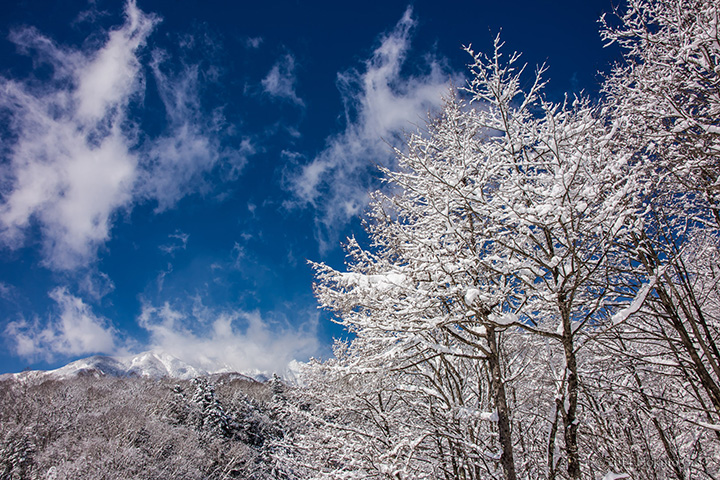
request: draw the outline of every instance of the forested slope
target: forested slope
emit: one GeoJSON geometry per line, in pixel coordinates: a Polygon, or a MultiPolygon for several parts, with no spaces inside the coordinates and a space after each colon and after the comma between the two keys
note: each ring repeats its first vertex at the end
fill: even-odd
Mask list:
{"type": "Polygon", "coordinates": [[[269,441],[282,437],[276,397],[283,388],[279,382],[259,383],[238,375],[225,374],[188,380],[99,377],[82,377],[60,380],[27,381],[10,379],[0,382],[0,476],[3,480],[18,479],[222,479],[231,478],[256,479],[275,478],[269,441]]]}

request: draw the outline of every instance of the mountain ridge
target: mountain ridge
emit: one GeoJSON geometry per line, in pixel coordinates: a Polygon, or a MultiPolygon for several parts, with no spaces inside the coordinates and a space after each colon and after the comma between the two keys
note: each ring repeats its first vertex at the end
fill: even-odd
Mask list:
{"type": "Polygon", "coordinates": [[[262,382],[267,380],[268,376],[260,372],[253,373],[237,372],[226,366],[211,370],[194,366],[166,352],[158,351],[147,351],[134,355],[122,356],[96,355],[76,360],[56,369],[50,370],[34,370],[0,375],[0,380],[11,378],[28,380],[35,379],[64,379],[80,377],[132,377],[157,379],[164,378],[173,378],[184,380],[200,377],[219,374],[237,374],[250,380],[262,382]]]}

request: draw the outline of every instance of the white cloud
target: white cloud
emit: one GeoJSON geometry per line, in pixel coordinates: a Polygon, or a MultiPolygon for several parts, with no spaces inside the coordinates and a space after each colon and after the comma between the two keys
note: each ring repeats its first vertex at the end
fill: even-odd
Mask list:
{"type": "Polygon", "coordinates": [[[238,269],[236,270],[241,270],[243,261],[247,258],[247,253],[245,248],[237,242],[235,242],[231,252],[231,256],[233,260],[232,263],[233,268],[238,269]]]}
{"type": "Polygon", "coordinates": [[[2,298],[8,300],[12,300],[13,298],[13,293],[15,289],[13,286],[8,284],[4,282],[0,282],[0,298],[2,298]]]}
{"type": "Polygon", "coordinates": [[[191,312],[176,310],[167,303],[160,307],[145,306],[138,320],[139,324],[150,332],[152,349],[166,352],[192,365],[214,372],[224,368],[242,372],[259,373],[285,372],[290,361],[297,359],[303,360],[318,353],[319,345],[316,332],[318,318],[315,312],[308,315],[308,320],[300,325],[291,326],[287,321],[264,318],[257,312],[217,312],[197,303],[191,312]]]}
{"type": "Polygon", "coordinates": [[[225,126],[225,120],[220,109],[216,109],[211,116],[204,114],[199,99],[200,86],[198,65],[184,66],[176,75],[168,74],[161,68],[167,58],[162,52],[155,50],[150,67],[166,112],[167,128],[164,134],[148,143],[143,153],[143,161],[146,168],[142,171],[137,187],[138,195],[157,201],[157,211],[163,211],[172,207],[183,197],[196,191],[208,190],[205,176],[221,164],[226,168],[225,177],[236,178],[247,162],[247,157],[255,153],[255,145],[247,138],[243,139],[240,145],[232,149],[223,148],[219,139],[225,126]]]}
{"type": "Polygon", "coordinates": [[[34,221],[41,227],[46,262],[55,269],[71,269],[87,263],[108,238],[114,212],[130,203],[139,160],[131,151],[131,140],[123,130],[126,107],[142,85],[136,53],[152,30],[156,19],[139,11],[132,0],[125,7],[126,21],[123,26],[110,32],[106,43],[96,52],[82,53],[61,48],[32,29],[17,32],[12,38],[27,51],[36,51],[35,59],[53,65],[53,79],[40,85],[0,79],[0,86],[4,92],[0,99],[0,107],[12,113],[11,127],[18,139],[8,150],[10,161],[1,173],[10,190],[3,190],[5,202],[0,206],[0,239],[13,249],[22,245],[25,230],[34,221]]]}
{"type": "Polygon", "coordinates": [[[97,302],[115,289],[114,283],[107,274],[100,271],[95,267],[87,270],[78,280],[78,290],[97,302]]]}
{"type": "Polygon", "coordinates": [[[173,272],[173,265],[169,262],[166,269],[161,271],[158,275],[156,281],[158,289],[158,292],[162,292],[164,286],[164,282],[166,277],[173,272]]]}
{"type": "Polygon", "coordinates": [[[163,55],[155,50],[150,66],[167,116],[167,128],[156,137],[145,138],[140,135],[137,119],[132,112],[141,106],[146,84],[139,54],[159,19],[138,9],[134,0],[128,0],[125,9],[125,24],[108,32],[104,43],[94,50],[76,50],[58,45],[32,28],[15,31],[11,37],[21,51],[30,56],[36,66],[49,65],[52,69],[51,79],[10,80],[0,77],[0,113],[6,114],[12,134],[2,140],[0,170],[0,244],[15,249],[25,245],[27,232],[37,226],[46,266],[56,270],[75,270],[92,264],[99,250],[109,238],[115,217],[140,202],[157,201],[157,212],[171,208],[184,196],[208,189],[206,174],[220,169],[223,178],[235,178],[256,149],[247,137],[236,149],[225,148],[220,140],[227,125],[220,109],[204,114],[199,99],[198,66],[185,66],[174,76],[163,71],[163,55]]]}
{"type": "Polygon", "coordinates": [[[162,251],[169,255],[174,255],[175,251],[180,250],[186,250],[189,238],[189,234],[177,230],[174,234],[167,235],[171,242],[157,247],[162,251]]]}
{"type": "Polygon", "coordinates": [[[249,37],[245,39],[245,46],[250,49],[258,49],[264,41],[262,37],[249,37]]]}
{"type": "Polygon", "coordinates": [[[74,95],[77,106],[76,113],[80,120],[84,120],[91,127],[95,127],[98,121],[106,117],[109,109],[122,106],[137,89],[140,64],[136,55],[138,48],[145,44],[147,38],[157,22],[156,18],[139,10],[133,0],[127,3],[125,11],[126,23],[122,28],[110,32],[107,43],[93,56],[90,62],[83,66],[76,78],[77,82],[74,95]]]}
{"type": "Polygon", "coordinates": [[[288,100],[300,106],[304,106],[304,102],[297,95],[295,91],[296,77],[295,73],[296,65],[295,59],[291,54],[286,54],[272,67],[270,71],[261,83],[264,91],[270,95],[282,99],[288,100]]]}
{"type": "Polygon", "coordinates": [[[22,357],[51,360],[58,355],[71,356],[98,353],[112,354],[121,352],[119,337],[118,333],[108,320],[94,315],[89,306],[79,298],[71,294],[64,288],[56,288],[49,295],[57,304],[57,316],[51,318],[43,326],[38,319],[31,323],[25,320],[9,322],[4,333],[14,345],[15,352],[22,357]]]}
{"type": "Polygon", "coordinates": [[[345,105],[346,129],[326,139],[326,148],[298,171],[289,175],[288,186],[296,197],[295,205],[310,205],[316,209],[317,236],[322,249],[327,248],[329,241],[336,239],[338,229],[367,205],[369,191],[377,186],[371,179],[376,165],[390,166],[394,159],[387,142],[395,143],[405,131],[427,118],[427,113],[440,106],[442,94],[447,93],[450,77],[441,60],[428,56],[425,74],[407,75],[401,71],[409,51],[412,31],[416,24],[409,7],[394,29],[382,37],[371,58],[365,62],[363,72],[352,70],[338,74],[338,85],[345,105]]]}

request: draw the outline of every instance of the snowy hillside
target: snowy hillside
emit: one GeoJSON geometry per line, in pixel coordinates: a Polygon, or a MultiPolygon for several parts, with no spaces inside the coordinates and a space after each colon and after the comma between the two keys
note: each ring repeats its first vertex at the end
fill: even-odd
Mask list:
{"type": "Polygon", "coordinates": [[[261,383],[236,373],[219,373],[187,380],[167,377],[149,380],[148,375],[168,373],[181,374],[182,364],[161,355],[146,354],[127,358],[94,357],[79,361],[52,372],[26,372],[18,376],[7,375],[0,379],[0,479],[69,479],[78,480],[142,478],[146,480],[185,479],[227,480],[232,478],[255,479],[289,479],[282,473],[275,475],[277,445],[290,430],[284,423],[285,418],[292,418],[291,411],[282,407],[286,401],[284,384],[276,381],[261,383]]]}

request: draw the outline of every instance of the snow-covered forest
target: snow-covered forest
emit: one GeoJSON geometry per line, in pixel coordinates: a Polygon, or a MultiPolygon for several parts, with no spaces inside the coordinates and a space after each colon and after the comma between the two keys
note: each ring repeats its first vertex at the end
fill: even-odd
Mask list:
{"type": "Polygon", "coordinates": [[[717,0],[629,1],[620,17],[603,19],[601,33],[605,41],[621,45],[625,59],[604,78],[602,99],[569,98],[558,104],[545,100],[543,66],[532,77],[516,54],[504,51],[500,38],[488,55],[466,48],[472,59],[468,85],[448,94],[442,112],[407,140],[406,149],[397,150],[397,168],[383,170],[388,188],[374,194],[366,226],[371,241],[367,246],[350,238],[346,272],[315,263],[317,297],[356,338],[336,345],[335,359],[308,367],[306,391],[322,424],[304,432],[296,446],[308,468],[301,478],[594,479],[718,478],[720,474],[720,255],[720,20],[717,0]]]}
{"type": "Polygon", "coordinates": [[[334,358],[305,364],[299,385],[199,379],[180,383],[134,379],[79,379],[32,384],[8,379],[0,389],[0,478],[271,478],[294,479],[720,479],[720,9],[717,0],[628,0],[622,11],[601,21],[602,39],[622,46],[624,59],[603,78],[601,99],[573,97],[554,104],[543,95],[545,67],[525,67],[520,56],[504,49],[500,36],[488,53],[469,46],[469,82],[448,93],[442,110],[396,150],[396,166],[382,170],[387,185],[375,194],[365,220],[369,241],[348,239],[346,269],[314,262],[317,299],[352,336],[334,345],[334,358]]]}
{"type": "Polygon", "coordinates": [[[263,384],[237,374],[219,374],[188,380],[83,375],[64,379],[46,377],[41,381],[6,379],[0,382],[0,477],[4,480],[27,479],[227,479],[233,478],[252,479],[288,478],[273,466],[272,447],[281,440],[285,422],[282,412],[284,386],[277,378],[263,384]]]}

